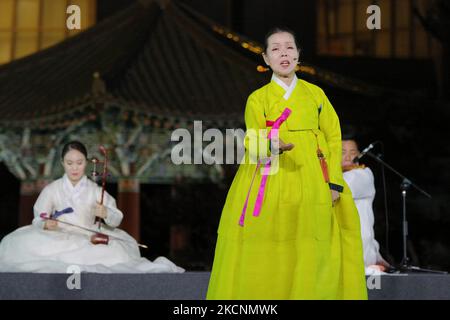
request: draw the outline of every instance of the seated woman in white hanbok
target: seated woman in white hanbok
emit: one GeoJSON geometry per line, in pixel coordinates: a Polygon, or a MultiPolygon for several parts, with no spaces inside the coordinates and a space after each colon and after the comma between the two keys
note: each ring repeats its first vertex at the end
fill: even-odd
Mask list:
{"type": "Polygon", "coordinates": [[[164,257],[159,257],[152,262],[141,256],[136,240],[122,230],[118,229],[123,217],[122,213],[116,206],[115,199],[105,192],[102,206],[99,202],[101,195],[101,188],[95,183],[86,177],[87,153],[86,148],[80,142],[72,141],[64,146],[62,153],[62,162],[65,172],[63,177],[49,184],[43,189],[34,206],[34,217],[32,225],[20,228],[3,238],[0,244],[0,272],[28,272],[61,273],[68,272],[68,268],[74,265],[78,266],[82,272],[116,273],[179,273],[185,271],[164,257]],[[104,219],[105,225],[101,232],[109,235],[109,244],[95,244],[91,243],[92,232],[83,229],[96,230],[95,221],[96,217],[104,219]],[[61,222],[42,218],[50,215],[61,222]],[[83,228],[67,225],[72,224],[83,228]]]}

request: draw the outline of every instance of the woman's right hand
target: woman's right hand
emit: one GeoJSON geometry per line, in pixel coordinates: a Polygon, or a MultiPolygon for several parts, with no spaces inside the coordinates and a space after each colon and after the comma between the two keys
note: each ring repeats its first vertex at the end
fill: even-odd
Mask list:
{"type": "Polygon", "coordinates": [[[271,142],[273,147],[275,148],[278,146],[279,153],[281,153],[285,151],[289,151],[293,149],[295,145],[291,143],[284,143],[284,141],[279,138],[272,138],[272,140],[271,142]]]}
{"type": "Polygon", "coordinates": [[[57,221],[51,220],[47,220],[44,225],[44,229],[47,230],[55,230],[58,228],[58,224],[57,221]]]}

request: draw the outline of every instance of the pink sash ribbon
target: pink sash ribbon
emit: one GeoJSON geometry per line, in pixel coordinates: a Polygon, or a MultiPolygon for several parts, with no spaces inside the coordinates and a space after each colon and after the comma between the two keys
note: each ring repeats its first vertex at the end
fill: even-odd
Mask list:
{"type": "MultiPolygon", "coordinates": [[[[271,164],[271,160],[270,158],[264,166],[261,182],[259,188],[258,193],[253,212],[253,216],[258,217],[260,214],[261,208],[263,203],[264,195],[271,164]]],[[[290,108],[285,108],[281,115],[274,122],[270,121],[266,121],[266,126],[272,126],[268,134],[268,139],[271,139],[274,133],[274,130],[278,130],[284,121],[290,116],[291,112],[290,108]]],[[[257,166],[255,171],[253,175],[249,190],[247,194],[246,199],[239,221],[239,226],[244,226],[245,215],[248,205],[249,198],[254,180],[257,172],[261,166],[261,162],[262,161],[258,160],[257,166]]]]}

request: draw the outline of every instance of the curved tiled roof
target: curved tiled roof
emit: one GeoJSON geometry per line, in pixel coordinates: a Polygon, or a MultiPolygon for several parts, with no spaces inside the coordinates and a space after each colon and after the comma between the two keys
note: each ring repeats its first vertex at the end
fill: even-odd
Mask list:
{"type": "Polygon", "coordinates": [[[264,76],[255,72],[255,63],[215,38],[173,3],[168,1],[163,7],[158,1],[138,1],[127,9],[79,34],[45,50],[0,67],[0,123],[23,123],[56,116],[61,117],[82,106],[96,101],[92,94],[92,76],[94,72],[99,72],[106,85],[106,93],[103,97],[103,101],[113,101],[126,106],[162,116],[199,117],[242,117],[246,98],[250,92],[264,83],[264,76]]]}

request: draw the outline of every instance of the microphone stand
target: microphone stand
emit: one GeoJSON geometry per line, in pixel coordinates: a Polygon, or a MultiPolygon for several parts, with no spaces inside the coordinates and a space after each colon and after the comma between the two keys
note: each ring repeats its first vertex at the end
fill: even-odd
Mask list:
{"type": "Polygon", "coordinates": [[[411,186],[413,187],[427,197],[432,198],[430,194],[429,194],[411,181],[388,164],[378,156],[369,151],[368,150],[365,154],[369,156],[379,162],[382,166],[387,168],[394,173],[399,176],[402,180],[400,187],[402,198],[402,225],[403,247],[403,257],[400,266],[399,270],[406,273],[409,272],[421,272],[443,274],[447,274],[447,272],[421,268],[416,266],[411,265],[410,260],[408,256],[407,250],[408,230],[407,213],[406,208],[406,202],[407,192],[411,186]]]}

